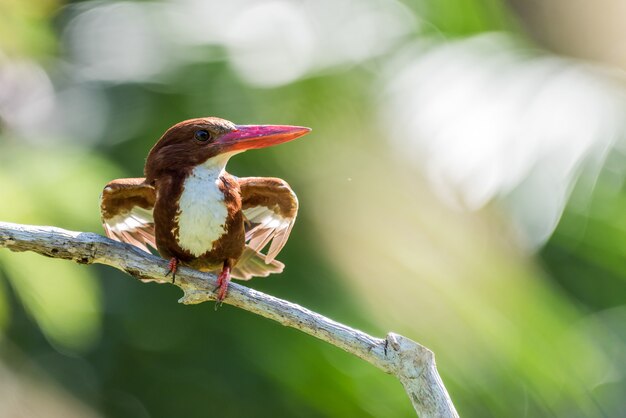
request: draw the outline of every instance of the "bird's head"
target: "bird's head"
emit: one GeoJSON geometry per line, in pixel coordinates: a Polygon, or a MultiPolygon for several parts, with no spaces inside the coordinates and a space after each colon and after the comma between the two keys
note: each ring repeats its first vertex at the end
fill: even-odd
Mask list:
{"type": "Polygon", "coordinates": [[[310,132],[310,128],[296,126],[276,125],[236,125],[229,121],[214,117],[207,117],[183,121],[169,128],[151,150],[146,161],[145,173],[148,180],[153,180],[163,173],[190,169],[213,159],[224,164],[233,155],[247,150],[267,147],[283,143],[297,138],[310,132]]]}

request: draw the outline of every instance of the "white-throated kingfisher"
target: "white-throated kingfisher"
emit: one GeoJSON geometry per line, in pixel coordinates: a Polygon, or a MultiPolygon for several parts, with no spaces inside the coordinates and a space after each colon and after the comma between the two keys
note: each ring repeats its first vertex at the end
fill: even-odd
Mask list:
{"type": "Polygon", "coordinates": [[[298,207],[297,196],[283,179],[255,177],[238,178],[226,172],[225,167],[230,157],[247,150],[268,147],[292,140],[311,132],[307,127],[272,125],[237,125],[221,118],[207,117],[184,121],[169,128],[151,150],[146,161],[143,178],[115,179],[105,186],[101,198],[101,214],[106,235],[113,239],[129,243],[149,252],[148,246],[156,248],[161,256],[169,260],[169,271],[175,280],[177,265],[182,264],[203,271],[216,272],[218,276],[218,305],[225,298],[230,277],[244,280],[282,272],[285,265],[274,259],[286,243],[296,218],[298,207]],[[260,252],[269,244],[267,255],[260,252]]]}

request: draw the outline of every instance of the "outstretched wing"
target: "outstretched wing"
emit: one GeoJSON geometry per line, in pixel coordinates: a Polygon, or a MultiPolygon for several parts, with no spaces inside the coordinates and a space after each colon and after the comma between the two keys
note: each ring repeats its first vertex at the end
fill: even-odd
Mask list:
{"type": "Polygon", "coordinates": [[[231,273],[232,277],[241,280],[248,280],[254,277],[266,277],[271,274],[276,273],[281,273],[284,268],[284,264],[277,260],[266,263],[264,255],[258,252],[253,250],[247,245],[238,261],[232,269],[231,273]]]}
{"type": "Polygon", "coordinates": [[[286,243],[296,218],[298,207],[298,201],[296,195],[284,180],[276,178],[251,177],[238,179],[241,191],[243,213],[246,219],[246,241],[252,250],[259,252],[272,241],[264,261],[268,264],[272,262],[286,243]]]}
{"type": "Polygon", "coordinates": [[[155,188],[145,182],[145,178],[115,179],[107,184],[103,190],[101,197],[101,215],[105,232],[108,237],[115,240],[129,243],[149,253],[148,245],[156,249],[153,213],[152,213],[156,198],[155,188]]]}

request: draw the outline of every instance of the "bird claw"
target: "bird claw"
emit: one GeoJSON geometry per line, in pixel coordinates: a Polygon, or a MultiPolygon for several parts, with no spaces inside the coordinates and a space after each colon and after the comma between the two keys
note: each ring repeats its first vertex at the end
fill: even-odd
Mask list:
{"type": "Polygon", "coordinates": [[[170,276],[168,275],[172,274],[172,283],[175,283],[176,272],[178,267],[178,259],[174,257],[172,258],[171,258],[168,264],[168,271],[165,275],[165,277],[170,276]]]}
{"type": "Polygon", "coordinates": [[[217,281],[217,285],[213,292],[214,293],[218,292],[216,298],[215,311],[222,305],[227,293],[228,287],[230,280],[230,266],[226,263],[218,277],[217,281]]]}
{"type": "Polygon", "coordinates": [[[214,309],[216,312],[218,308],[222,306],[224,300],[226,295],[228,283],[224,283],[219,285],[213,290],[214,293],[218,292],[217,293],[216,301],[214,309]]]}

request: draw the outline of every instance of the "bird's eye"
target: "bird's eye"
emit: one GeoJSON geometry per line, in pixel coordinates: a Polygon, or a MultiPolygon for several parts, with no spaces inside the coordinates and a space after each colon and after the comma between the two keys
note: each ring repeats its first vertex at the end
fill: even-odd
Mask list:
{"type": "Polygon", "coordinates": [[[197,130],[194,135],[195,139],[201,142],[205,142],[211,139],[211,137],[210,133],[206,130],[197,130]]]}

